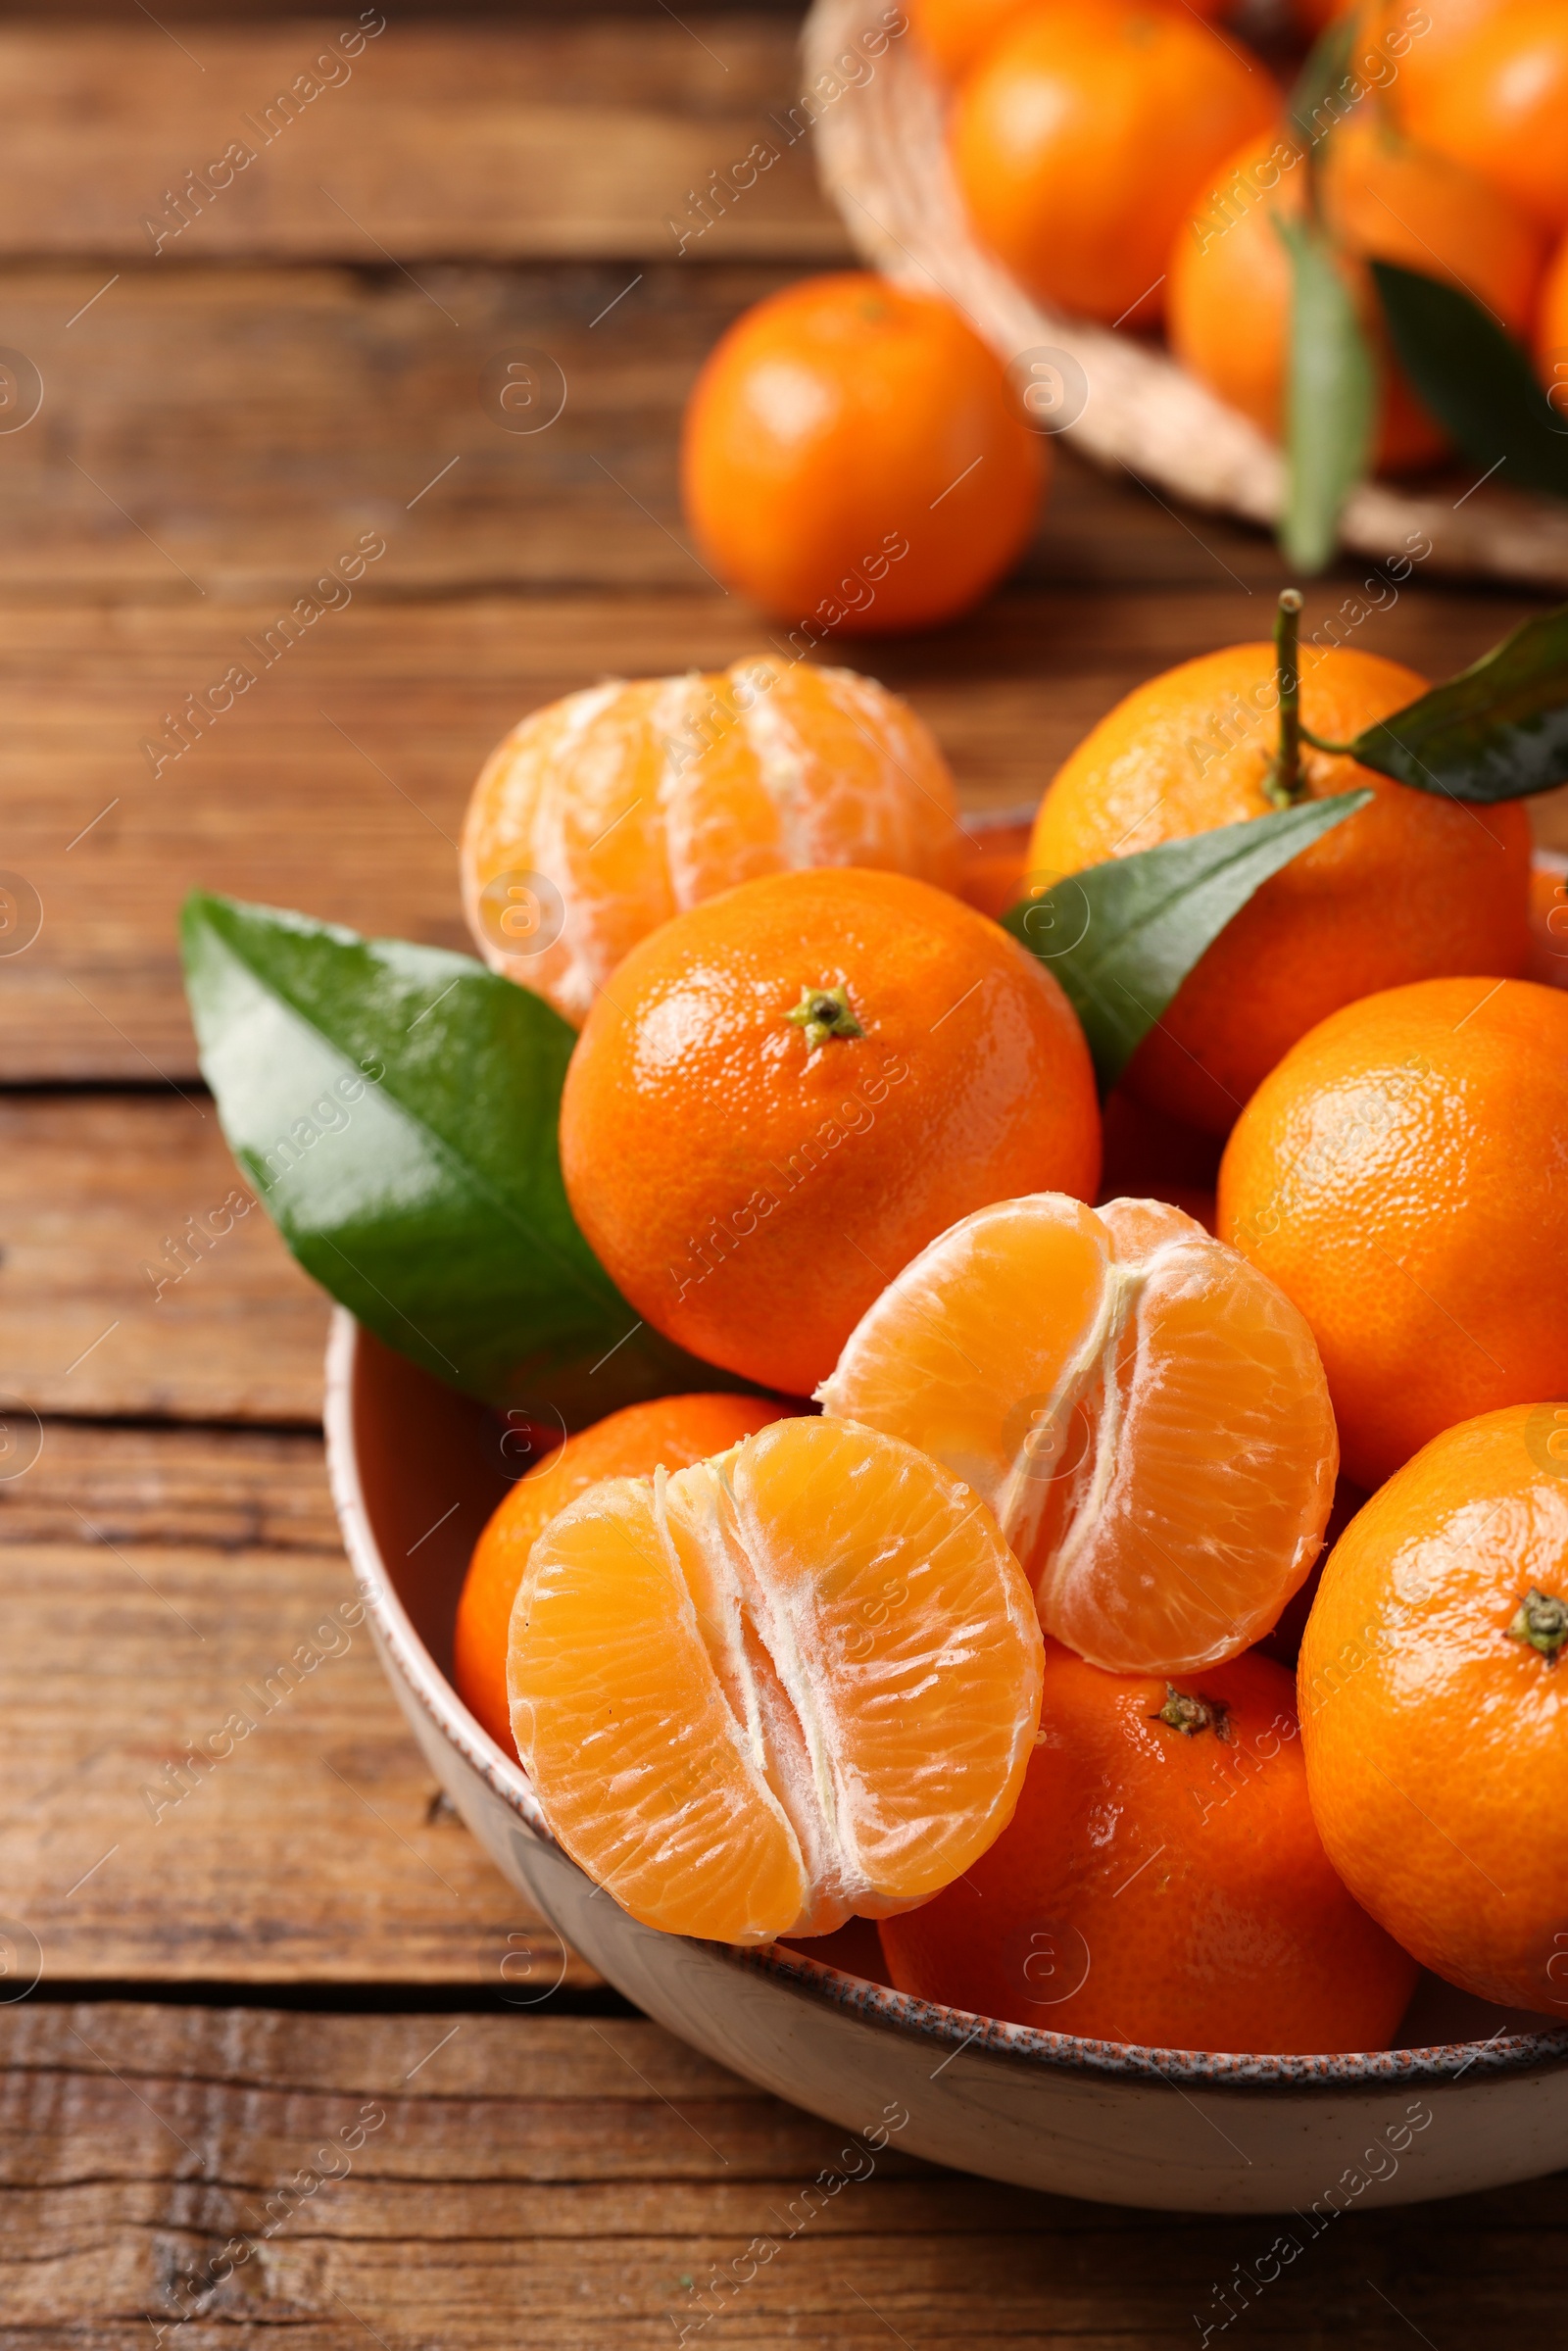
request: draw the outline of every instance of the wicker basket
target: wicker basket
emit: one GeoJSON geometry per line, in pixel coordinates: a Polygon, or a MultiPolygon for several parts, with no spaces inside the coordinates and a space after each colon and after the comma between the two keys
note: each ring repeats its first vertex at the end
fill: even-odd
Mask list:
{"type": "MultiPolygon", "coordinates": [[[[1284,474],[1281,451],[1157,349],[1130,335],[1054,314],[1037,304],[973,241],[947,160],[943,127],[944,99],[911,36],[885,41],[886,0],[815,0],[804,31],[805,87],[822,102],[817,124],[821,176],[861,255],[897,282],[946,294],[1006,363],[1044,347],[1077,364],[1088,391],[1080,416],[1065,430],[1075,446],[1103,465],[1121,467],[1158,493],[1272,527],[1281,510],[1284,474]],[[834,64],[858,52],[850,88],[834,64]],[[885,42],[880,55],[865,46],[868,34],[885,42]]],[[[1484,485],[1454,500],[1452,483],[1418,490],[1368,481],[1348,499],[1340,530],[1345,547],[1380,562],[1404,556],[1415,532],[1430,539],[1435,568],[1568,590],[1568,503],[1484,485]]]]}

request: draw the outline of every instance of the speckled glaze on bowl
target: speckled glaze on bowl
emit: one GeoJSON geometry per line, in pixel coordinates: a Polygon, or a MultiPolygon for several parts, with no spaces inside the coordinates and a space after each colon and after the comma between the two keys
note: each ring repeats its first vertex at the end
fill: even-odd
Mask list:
{"type": "Polygon", "coordinates": [[[882,1984],[784,1946],[745,1951],[653,1932],[601,1893],[549,1836],[524,1774],[483,1732],[447,1680],[455,1603],[473,1542],[508,1482],[493,1416],[395,1355],[339,1311],[328,1346],[325,1419],[334,1500],[370,1627],[392,1687],[435,1775],[503,1873],[608,1981],[660,2024],[741,2076],[856,2132],[902,2109],[899,2145],[935,2161],[1016,2184],[1132,2206],[1200,2212],[1319,2212],[1449,2195],[1536,2176],[1568,2163],[1568,2029],[1488,2008],[1425,1978],[1405,2025],[1406,2046],[1360,2055],[1280,2058],[1125,2046],[988,2020],[900,1994],[882,1984]]]}

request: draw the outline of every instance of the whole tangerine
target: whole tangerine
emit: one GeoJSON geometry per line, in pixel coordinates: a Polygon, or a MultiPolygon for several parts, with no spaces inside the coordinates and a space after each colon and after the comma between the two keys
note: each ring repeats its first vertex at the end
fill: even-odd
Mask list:
{"type": "Polygon", "coordinates": [[[1568,16],[1559,0],[1506,0],[1468,25],[1462,35],[1429,49],[1419,41],[1411,50],[1400,93],[1401,116],[1412,135],[1463,165],[1507,195],[1550,232],[1568,230],[1568,16]]]}
{"type": "Polygon", "coordinates": [[[1301,1728],[1312,1807],[1331,1860],[1364,1907],[1423,1964],[1480,1998],[1568,2020],[1568,1698],[1561,1656],[1568,1640],[1568,1404],[1498,1409],[1447,1430],[1416,1453],[1361,1509],[1331,1553],[1307,1625],[1298,1671],[1301,1728]]]}
{"type": "MultiPolygon", "coordinates": [[[[1040,0],[909,0],[908,20],[921,47],[948,83],[959,81],[1017,21],[1040,4],[1040,0]]],[[[1195,15],[1211,18],[1225,14],[1228,0],[1192,0],[1195,15]]]]}
{"type": "Polygon", "coordinates": [[[720,1393],[669,1396],[630,1406],[564,1439],[514,1483],[490,1518],[475,1546],[459,1600],[454,1633],[454,1681],[466,1705],[502,1750],[515,1757],[506,1677],[510,1618],[535,1540],[555,1516],[588,1489],[606,1479],[650,1477],[659,1469],[677,1471],[727,1449],[782,1415],[784,1407],[769,1399],[720,1393]]]}
{"type": "Polygon", "coordinates": [[[1371,1490],[1443,1431],[1482,1413],[1568,1392],[1568,1323],[1547,1271],[1568,1255],[1568,995],[1528,981],[1483,976],[1430,980],[1362,999],[1320,1022],[1264,1080],[1237,1123],[1220,1163],[1218,1232],[1285,1290],[1311,1325],[1328,1378],[1348,1476],[1371,1490]]]}
{"type": "Polygon", "coordinates": [[[752,657],[719,673],[606,683],[568,696],[525,717],[493,752],[471,793],[460,853],[465,907],[474,937],[491,967],[542,996],[576,1026],[629,948],[674,913],[742,881],[803,865],[852,865],[903,871],[945,887],[960,879],[968,839],[958,826],[952,773],[929,731],[907,705],[872,680],[848,670],[752,657]]]}
{"type": "Polygon", "coordinates": [[[1306,2054],[1381,2048],[1390,2041],[1415,1984],[1415,1964],[1353,1899],[1333,1870],[1312,1818],[1290,1674],[1254,1650],[1177,1685],[1155,1677],[1109,1675],[1048,1640],[1041,1727],[1015,1815],[988,1851],[934,1900],[878,1928],[895,1987],[926,1999],[1043,2030],[1170,2049],[1306,2054]]]}
{"type": "MultiPolygon", "coordinates": [[[[1298,1039],[1338,1006],[1381,989],[1463,969],[1520,973],[1528,953],[1529,822],[1518,804],[1475,808],[1403,786],[1343,756],[1306,749],[1301,765],[1307,799],[1368,788],[1374,801],[1322,835],[1260,888],[1206,950],[1135,1053],[1123,1082],[1168,1115],[1223,1135],[1266,1073],[1298,1039]]],[[[1053,779],[1038,816],[1029,858],[1037,886],[1110,858],[1269,812],[1265,784],[1276,748],[1278,700],[1273,648],[1259,642],[1201,656],[1136,688],[1092,730],[1053,779]]],[[[1427,682],[1408,668],[1354,648],[1302,643],[1300,696],[1303,724],[1340,744],[1421,695],[1427,682]]]]}
{"type": "Polygon", "coordinates": [[[719,576],[794,626],[798,651],[838,634],[884,633],[926,627],[967,610],[1008,569],[1030,536],[1048,465],[1045,444],[1018,416],[1001,364],[955,308],[937,297],[893,286],[871,273],[848,272],[809,279],[761,301],[732,325],[709,357],[687,406],[680,458],[686,518],[702,553],[719,576]]]}
{"type": "Polygon", "coordinates": [[[995,923],[944,893],[902,876],[821,869],[752,881],[676,917],[633,950],[590,1013],[568,1066],[561,1109],[561,1158],[570,1204],[590,1244],[640,1315],[701,1356],[781,1393],[808,1394],[831,1371],[850,1333],[881,1289],[940,1231],[989,1201],[1046,1189],[1092,1197],[1100,1161],[1100,1121],[1088,1046],[1062,992],[1043,966],[995,923]]]}
{"type": "Polygon", "coordinates": [[[1101,0],[1087,8],[1072,0],[1043,0],[990,45],[957,93],[949,132],[954,169],[975,232],[1026,288],[1070,315],[1140,327],[1158,322],[1170,244],[1197,189],[1238,143],[1263,130],[1278,111],[1279,91],[1261,61],[1161,0],[1101,0]]]}
{"type": "MultiPolygon", "coordinates": [[[[1382,389],[1376,455],[1378,469],[1395,473],[1430,465],[1446,449],[1446,438],[1392,359],[1367,263],[1380,258],[1470,291],[1520,339],[1529,334],[1544,259],[1541,230],[1511,199],[1460,164],[1396,135],[1386,117],[1364,104],[1324,142],[1321,167],[1322,208],[1362,320],[1381,362],[1382,389]]],[[[1302,216],[1308,166],[1299,139],[1278,125],[1230,156],[1174,239],[1169,262],[1168,318],[1172,348],[1185,367],[1275,440],[1284,434],[1293,269],[1278,224],[1302,216]]]]}

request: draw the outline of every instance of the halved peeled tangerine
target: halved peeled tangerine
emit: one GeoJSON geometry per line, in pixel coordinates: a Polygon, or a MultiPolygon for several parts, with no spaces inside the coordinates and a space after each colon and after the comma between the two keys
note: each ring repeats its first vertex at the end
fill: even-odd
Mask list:
{"type": "Polygon", "coordinates": [[[826,1412],[893,1434],[934,1455],[986,1500],[1033,1585],[1044,1629],[1109,1672],[1185,1672],[1237,1655],[1271,1627],[1317,1558],[1334,1493],[1339,1445],[1322,1366],[1308,1325],[1281,1290],[1181,1210],[1160,1201],[1119,1200],[1093,1211],[1065,1195],[1046,1194],[996,1203],[956,1223],[908,1264],[861,1319],[819,1396],[826,1412]]]}
{"type": "Polygon", "coordinates": [[[787,1419],[694,1468],[597,1485],[554,1519],[534,1543],[512,1618],[507,1671],[514,1737],[549,1827],[572,1857],[633,1916],[660,1929],[739,1943],[830,1932],[852,1915],[882,1917],[914,1905],[954,1881],[1011,1819],[1040,1717],[1043,1644],[1027,1586],[989,1510],[958,1480],[906,1443],[839,1420],[787,1419]]]}

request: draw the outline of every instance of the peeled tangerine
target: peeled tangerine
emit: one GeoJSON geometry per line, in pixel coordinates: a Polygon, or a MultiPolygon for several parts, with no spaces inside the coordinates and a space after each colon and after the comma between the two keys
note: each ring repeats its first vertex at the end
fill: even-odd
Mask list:
{"type": "Polygon", "coordinates": [[[1095,1665],[1116,1673],[1183,1673],[1238,1655],[1274,1624],[1318,1555],[1332,1501],[1339,1447],[1323,1370],[1307,1324],[1283,1292],[1183,1211],[1159,1201],[1117,1200],[1095,1211],[1063,1194],[1041,1194],[989,1206],[956,1224],[913,1260],[863,1316],[819,1396],[826,1412],[899,1436],[941,1460],[988,1503],[1032,1583],[1043,1627],[1095,1665]]]}
{"type": "Polygon", "coordinates": [[[490,967],[542,996],[571,1024],[579,1027],[612,970],[639,941],[675,914],[747,880],[806,867],[850,866],[893,871],[945,887],[956,881],[964,837],[956,822],[954,781],[934,738],[909,706],[872,680],[848,670],[750,659],[722,672],[601,684],[530,713],[498,746],[474,784],[460,856],[466,911],[475,939],[490,967]]]}
{"type": "Polygon", "coordinates": [[[1039,1722],[1044,1649],[1026,1583],[989,1512],[963,1485],[904,1442],[841,1421],[797,1418],[776,1423],[717,1457],[666,1476],[607,1481],[568,1505],[535,1541],[511,1623],[508,1676],[514,1737],[550,1829],[579,1864],[633,1916],[659,1929],[739,1943],[830,1932],[851,1916],[884,1917],[921,1902],[956,1878],[1011,1819],[1039,1722]]]}

